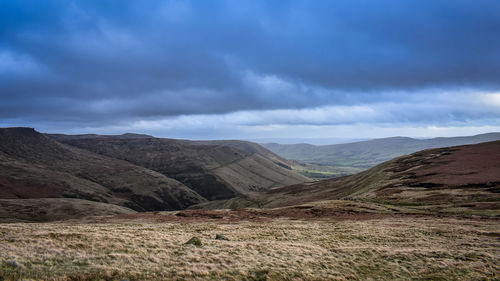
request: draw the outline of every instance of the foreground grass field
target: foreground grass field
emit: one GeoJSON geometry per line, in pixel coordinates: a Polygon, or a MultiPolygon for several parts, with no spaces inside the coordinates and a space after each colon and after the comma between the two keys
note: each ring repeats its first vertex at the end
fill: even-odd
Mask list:
{"type": "Polygon", "coordinates": [[[71,280],[321,280],[494,280],[500,278],[500,222],[494,219],[471,219],[427,217],[388,217],[360,220],[291,220],[282,218],[265,221],[243,221],[231,223],[218,221],[204,222],[179,222],[149,223],[139,220],[116,223],[55,223],[33,224],[0,224],[0,279],[7,280],[32,279],[71,280]],[[199,237],[202,243],[200,247],[184,244],[193,236],[199,237]],[[224,235],[230,241],[214,239],[218,233],[224,235]]]}

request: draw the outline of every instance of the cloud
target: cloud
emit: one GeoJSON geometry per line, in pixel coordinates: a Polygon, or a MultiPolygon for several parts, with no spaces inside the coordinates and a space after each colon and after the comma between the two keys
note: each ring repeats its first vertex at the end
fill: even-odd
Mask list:
{"type": "MultiPolygon", "coordinates": [[[[304,132],[314,132],[313,136],[321,136],[328,132],[334,135],[339,133],[331,128],[341,128],[345,127],[360,128],[373,127],[365,132],[355,131],[361,135],[365,135],[368,131],[373,133],[373,128],[384,128],[384,132],[389,132],[391,128],[413,128],[413,133],[420,132],[421,136],[425,136],[423,129],[416,130],[415,128],[428,128],[431,135],[440,132],[448,132],[447,128],[455,128],[456,133],[461,131],[458,127],[471,128],[475,132],[479,128],[495,128],[484,124],[500,124],[500,114],[499,105],[491,102],[499,98],[497,93],[442,93],[435,94],[433,100],[423,99],[419,101],[414,94],[413,100],[369,103],[354,105],[335,105],[298,109],[247,110],[228,113],[212,114],[195,114],[165,117],[159,116],[118,122],[88,124],[83,128],[76,128],[72,132],[117,132],[135,131],[170,137],[174,134],[178,137],[203,138],[233,137],[250,138],[246,135],[271,137],[273,133],[278,135],[295,133],[296,137],[308,135],[304,132]],[[457,100],[450,102],[449,95],[460,96],[457,100]],[[441,128],[439,131],[433,128],[441,128]]],[[[102,107],[110,110],[105,102],[102,107]]],[[[104,110],[95,106],[95,111],[104,110]]],[[[426,93],[424,97],[430,95],[426,93]]]]}
{"type": "Polygon", "coordinates": [[[14,79],[19,76],[36,76],[42,72],[39,65],[27,56],[6,51],[2,51],[4,52],[0,52],[0,61],[2,62],[0,65],[0,75],[14,79]]]}
{"type": "Polygon", "coordinates": [[[500,39],[497,35],[500,25],[500,2],[493,0],[477,2],[464,0],[342,1],[214,1],[208,2],[175,0],[127,1],[7,1],[0,2],[0,118],[14,124],[53,124],[54,128],[109,126],[156,122],[199,117],[233,126],[300,125],[331,125],[369,123],[451,124],[497,120],[500,64],[500,39]],[[239,120],[237,125],[225,119],[239,120]]]}

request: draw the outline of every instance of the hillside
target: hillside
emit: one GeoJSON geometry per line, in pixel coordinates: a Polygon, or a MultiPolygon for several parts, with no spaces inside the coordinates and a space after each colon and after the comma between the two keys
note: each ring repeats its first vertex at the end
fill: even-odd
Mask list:
{"type": "Polygon", "coordinates": [[[92,216],[106,216],[120,214],[132,214],[136,212],[128,208],[111,204],[80,199],[70,198],[37,198],[35,199],[0,199],[0,222],[43,222],[63,220],[87,217],[92,216]]]}
{"type": "MultiPolygon", "coordinates": [[[[66,198],[20,199],[0,199],[0,222],[44,222],[50,220],[71,220],[53,223],[0,223],[0,277],[7,280],[33,279],[44,280],[296,280],[410,280],[417,276],[423,280],[477,280],[498,279],[499,250],[500,186],[500,141],[471,145],[425,150],[385,162],[371,169],[352,176],[262,190],[226,200],[206,202],[190,207],[229,208],[224,210],[188,210],[157,212],[138,212],[111,204],[66,198]]],[[[125,150],[134,159],[144,154],[155,164],[154,150],[162,152],[158,157],[181,157],[171,151],[188,148],[196,151],[199,163],[191,159],[192,163],[208,165],[227,158],[248,154],[241,150],[223,150],[222,146],[153,139],[132,139],[94,138],[98,144],[81,139],[77,141],[105,151],[125,150]],[[136,145],[149,150],[138,151],[136,145]]],[[[27,158],[35,165],[48,165],[46,154],[52,155],[51,164],[60,161],[71,164],[67,157],[81,161],[83,156],[73,156],[67,150],[108,158],[52,141],[53,145],[38,137],[33,142],[26,140],[15,149],[11,145],[2,148],[2,155],[33,154],[27,158]],[[35,142],[40,149],[33,152],[35,142]]]]}
{"type": "Polygon", "coordinates": [[[416,139],[404,137],[396,137],[379,139],[350,143],[330,145],[292,144],[285,145],[275,143],[261,144],[265,147],[282,157],[307,163],[325,166],[333,166],[330,170],[334,171],[333,175],[351,173],[370,168],[381,163],[400,156],[426,149],[479,143],[484,142],[500,140],[500,133],[485,134],[467,137],[435,138],[431,139],[416,139]]]}
{"type": "MultiPolygon", "coordinates": [[[[0,130],[0,199],[14,199],[18,200],[40,198],[74,198],[97,202],[112,204],[129,208],[137,211],[158,210],[171,210],[182,209],[190,205],[206,201],[202,197],[181,183],[156,172],[132,164],[122,160],[114,159],[62,144],[30,128],[6,128],[0,130]]],[[[125,210],[112,206],[113,210],[125,210]]],[[[101,210],[104,205],[98,206],[101,210]]]]}
{"type": "Polygon", "coordinates": [[[241,195],[245,195],[267,189],[309,181],[309,179],[290,170],[285,160],[264,148],[252,143],[236,141],[192,141],[157,138],[131,138],[104,136],[100,138],[93,135],[89,138],[85,135],[75,136],[49,135],[53,138],[66,144],[107,156],[128,161],[135,164],[158,172],[181,182],[208,200],[226,199],[241,195]]]}
{"type": "Polygon", "coordinates": [[[241,150],[245,151],[252,154],[257,154],[272,161],[280,166],[290,170],[291,168],[292,162],[276,154],[263,146],[253,142],[237,140],[211,140],[209,141],[191,141],[191,144],[206,145],[215,145],[232,147],[241,150]]]}
{"type": "Polygon", "coordinates": [[[425,150],[413,154],[397,158],[360,173],[345,177],[272,189],[252,198],[236,198],[228,201],[210,202],[197,207],[212,208],[222,207],[231,208],[242,206],[257,206],[256,202],[265,207],[275,207],[288,206],[324,200],[345,199],[409,207],[421,210],[443,212],[462,212],[485,215],[500,215],[500,141],[469,145],[425,150]]]}

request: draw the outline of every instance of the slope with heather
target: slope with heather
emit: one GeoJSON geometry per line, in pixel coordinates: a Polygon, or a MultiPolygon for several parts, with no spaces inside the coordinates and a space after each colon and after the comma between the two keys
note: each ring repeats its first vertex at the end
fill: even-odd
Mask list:
{"type": "Polygon", "coordinates": [[[289,160],[282,157],[276,154],[263,146],[253,142],[248,141],[236,140],[211,140],[209,141],[191,141],[192,144],[213,145],[227,146],[242,150],[252,154],[257,154],[272,161],[280,166],[290,170],[293,163],[289,160]]]}
{"type": "Polygon", "coordinates": [[[408,207],[425,211],[465,213],[493,216],[500,215],[500,141],[477,144],[425,150],[388,161],[366,171],[351,176],[283,187],[270,190],[252,197],[236,198],[226,201],[210,202],[193,207],[210,208],[231,208],[257,206],[272,207],[291,206],[311,202],[333,199],[346,199],[408,207]]]}
{"type": "Polygon", "coordinates": [[[122,160],[114,159],[62,144],[29,128],[6,128],[0,130],[0,199],[59,198],[75,198],[127,207],[138,211],[155,210],[168,210],[183,209],[190,205],[206,201],[201,196],[181,183],[156,172],[132,164],[122,160]]]}
{"type": "Polygon", "coordinates": [[[258,149],[258,145],[251,145],[245,142],[231,141],[220,142],[216,141],[202,142],[157,138],[129,138],[104,136],[100,138],[96,137],[76,136],[70,137],[57,135],[50,136],[66,144],[107,156],[128,161],[137,165],[156,171],[181,182],[208,200],[228,199],[236,196],[249,194],[277,187],[305,182],[310,180],[286,168],[286,160],[276,156],[272,159],[267,158],[265,152],[268,156],[275,154],[263,148],[258,149]]]}

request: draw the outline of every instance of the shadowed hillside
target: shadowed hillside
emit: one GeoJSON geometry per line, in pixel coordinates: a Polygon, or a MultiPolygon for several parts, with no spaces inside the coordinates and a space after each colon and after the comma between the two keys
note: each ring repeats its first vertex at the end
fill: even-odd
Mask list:
{"type": "Polygon", "coordinates": [[[286,185],[302,183],[310,180],[307,178],[287,169],[286,161],[266,149],[254,144],[236,141],[210,141],[202,142],[155,138],[129,138],[105,136],[101,138],[93,136],[89,138],[85,135],[79,136],[72,136],[50,135],[55,139],[70,145],[111,157],[128,161],[137,165],[156,171],[181,182],[209,200],[225,199],[286,185]],[[272,159],[265,158],[272,156],[272,159]]]}
{"type": "Polygon", "coordinates": [[[206,200],[179,182],[161,174],[132,164],[125,161],[110,158],[59,143],[29,128],[7,128],[0,130],[0,199],[55,198],[75,198],[98,202],[113,204],[130,208],[138,211],[153,210],[169,210],[182,209],[190,205],[202,202],[206,200]]]}

